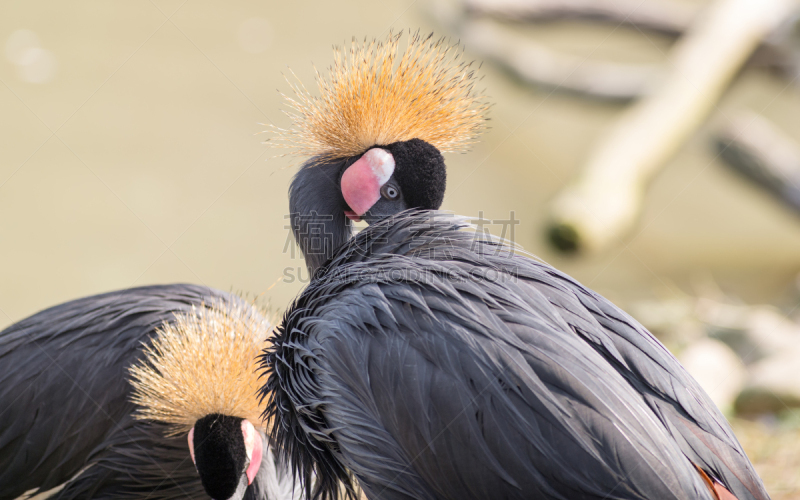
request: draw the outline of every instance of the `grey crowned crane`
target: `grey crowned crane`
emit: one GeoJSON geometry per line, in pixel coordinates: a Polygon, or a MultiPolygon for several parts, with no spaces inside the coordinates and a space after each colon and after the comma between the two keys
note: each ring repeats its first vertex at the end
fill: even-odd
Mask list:
{"type": "Polygon", "coordinates": [[[0,499],[14,499],[22,495],[48,492],[53,499],[160,499],[191,498],[290,500],[300,496],[289,471],[268,447],[258,405],[257,355],[271,330],[268,320],[254,307],[235,295],[195,285],[167,285],[135,288],[83,298],[52,307],[20,321],[0,332],[0,499]]]}
{"type": "Polygon", "coordinates": [[[355,477],[369,499],[759,499],[769,497],[727,422],[703,390],[661,343],[635,320],[601,296],[543,262],[466,229],[465,219],[437,212],[444,193],[444,162],[440,151],[461,149],[483,127],[483,105],[468,66],[455,64],[456,50],[441,43],[411,35],[406,51],[399,56],[397,36],[380,43],[354,42],[349,53],[338,53],[329,77],[320,77],[320,97],[314,98],[298,86],[292,128],[275,132],[313,158],[300,169],[290,191],[290,205],[297,211],[295,235],[315,276],[286,313],[261,361],[266,380],[262,389],[274,441],[303,483],[308,498],[334,499],[353,494],[355,477]],[[365,217],[371,225],[348,241],[350,218],[365,217]],[[328,236],[330,245],[321,244],[318,235],[328,236]]]}

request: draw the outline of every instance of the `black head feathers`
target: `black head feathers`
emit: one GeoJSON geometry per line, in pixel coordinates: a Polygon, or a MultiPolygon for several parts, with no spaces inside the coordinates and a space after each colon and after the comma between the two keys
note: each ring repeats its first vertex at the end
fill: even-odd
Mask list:
{"type": "Polygon", "coordinates": [[[440,209],[444,196],[446,185],[446,169],[443,156],[435,146],[417,138],[406,141],[398,142],[383,147],[393,155],[395,162],[395,170],[394,175],[400,186],[409,208],[418,208],[432,210],[440,209]]]}

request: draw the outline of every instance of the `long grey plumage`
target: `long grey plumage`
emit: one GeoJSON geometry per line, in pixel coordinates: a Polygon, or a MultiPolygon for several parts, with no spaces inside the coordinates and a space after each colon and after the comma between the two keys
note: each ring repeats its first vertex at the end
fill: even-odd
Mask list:
{"type": "MultiPolygon", "coordinates": [[[[92,499],[149,498],[153,500],[180,498],[207,498],[190,456],[185,435],[166,439],[164,424],[133,419],[135,405],[130,402],[131,387],[128,381],[128,367],[141,358],[143,343],[148,344],[162,323],[173,321],[175,313],[189,313],[193,307],[218,303],[237,303],[242,300],[231,294],[196,285],[167,285],[128,289],[71,301],[37,313],[0,332],[0,500],[13,499],[27,491],[38,488],[42,491],[67,483],[52,499],[92,499]]],[[[265,446],[263,464],[245,499],[267,498],[266,488],[276,489],[273,483],[289,476],[265,446]]]]}
{"type": "Polygon", "coordinates": [[[464,221],[445,214],[409,210],[369,227],[338,251],[287,312],[272,346],[264,353],[263,366],[269,377],[264,389],[274,436],[311,493],[311,478],[316,473],[317,498],[339,498],[342,493],[335,480],[349,481],[351,471],[371,499],[712,499],[695,465],[720,481],[741,500],[769,498],[723,415],[681,365],[647,330],[613,304],[552,267],[460,230],[464,221]]]}

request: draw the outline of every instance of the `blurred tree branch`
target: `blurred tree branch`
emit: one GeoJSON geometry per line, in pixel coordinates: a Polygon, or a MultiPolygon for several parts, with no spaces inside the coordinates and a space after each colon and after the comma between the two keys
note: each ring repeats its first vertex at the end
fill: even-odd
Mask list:
{"type": "Polygon", "coordinates": [[[595,148],[579,177],[558,195],[552,206],[549,234],[553,243],[562,250],[593,250],[605,248],[628,231],[638,217],[645,188],[652,177],[704,120],[732,79],[766,35],[776,28],[796,6],[793,0],[716,0],[696,21],[670,51],[668,70],[664,78],[651,93],[630,106],[621,116],[595,148]]]}
{"type": "MultiPolygon", "coordinates": [[[[580,176],[553,201],[549,234],[551,241],[561,250],[594,250],[604,248],[624,234],[636,221],[647,182],[703,121],[733,78],[748,61],[779,70],[794,80],[800,75],[800,46],[796,32],[797,0],[717,0],[703,7],[660,0],[462,0],[457,10],[438,9],[439,20],[457,30],[469,49],[495,61],[526,82],[606,99],[625,100],[641,97],[629,107],[597,146],[580,176]],[[501,22],[545,22],[560,19],[580,19],[599,20],[679,36],[664,65],[629,64],[592,60],[561,53],[504,27],[501,22]]],[[[765,172],[774,170],[751,142],[736,144],[727,155],[732,158],[747,145],[765,172]]]]}
{"type": "Polygon", "coordinates": [[[481,56],[501,62],[505,68],[527,83],[605,99],[626,100],[645,94],[658,80],[664,74],[660,65],[627,64],[593,60],[561,53],[521,35],[514,34],[489,21],[483,20],[466,21],[461,26],[462,40],[481,56]]]}
{"type": "Polygon", "coordinates": [[[464,5],[465,13],[469,16],[484,16],[511,21],[539,22],[566,19],[577,19],[598,20],[616,24],[627,24],[641,29],[654,31],[676,36],[682,34],[693,21],[700,9],[697,5],[658,0],[641,2],[641,0],[465,0],[464,5]]]}
{"type": "Polygon", "coordinates": [[[762,186],[800,213],[800,145],[764,117],[753,113],[741,113],[723,127],[716,135],[716,145],[721,157],[734,169],[762,186]]]}
{"type": "MultiPolygon", "coordinates": [[[[677,37],[683,35],[703,9],[698,5],[659,0],[641,2],[637,0],[465,0],[457,19],[439,20],[452,25],[473,51],[498,63],[527,83],[604,99],[629,100],[644,95],[663,74],[657,65],[615,63],[597,60],[591,61],[557,51],[527,38],[510,32],[491,20],[518,22],[548,22],[567,19],[598,21],[631,26],[643,31],[652,31],[677,37]]],[[[759,41],[759,45],[749,59],[748,64],[773,70],[791,79],[800,74],[800,45],[793,32],[795,16],[787,17],[759,41]]]]}

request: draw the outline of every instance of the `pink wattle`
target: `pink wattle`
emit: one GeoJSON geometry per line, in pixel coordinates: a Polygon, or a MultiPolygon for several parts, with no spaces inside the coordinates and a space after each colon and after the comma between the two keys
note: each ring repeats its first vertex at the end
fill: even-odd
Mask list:
{"type": "Polygon", "coordinates": [[[248,479],[248,485],[251,485],[259,469],[262,458],[263,449],[262,448],[263,445],[261,435],[257,432],[255,432],[251,461],[246,470],[246,474],[248,479]]]}
{"type": "Polygon", "coordinates": [[[394,171],[394,159],[388,151],[378,148],[373,148],[367,152],[344,172],[341,181],[341,188],[344,199],[352,211],[352,215],[346,213],[351,220],[355,220],[353,216],[361,217],[380,199],[380,187],[388,181],[394,171]]]}
{"type": "Polygon", "coordinates": [[[367,212],[380,198],[380,186],[376,177],[373,173],[368,162],[363,157],[347,169],[343,175],[341,181],[341,189],[345,200],[355,215],[360,216],[367,212]]]}
{"type": "Polygon", "coordinates": [[[192,461],[196,464],[194,449],[193,439],[194,435],[194,427],[192,427],[188,434],[188,443],[190,454],[192,461]]]}

